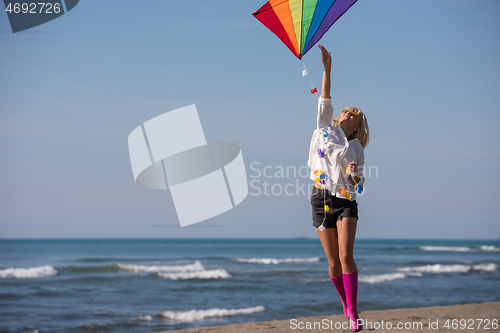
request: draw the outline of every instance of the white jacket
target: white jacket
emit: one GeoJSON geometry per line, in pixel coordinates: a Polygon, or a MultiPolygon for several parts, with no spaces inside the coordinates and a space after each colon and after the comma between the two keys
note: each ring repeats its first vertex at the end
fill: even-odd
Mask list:
{"type": "Polygon", "coordinates": [[[365,180],[363,175],[364,161],[364,150],[359,139],[348,140],[340,126],[334,127],[332,122],[333,118],[333,108],[331,104],[331,100],[320,97],[318,103],[317,129],[313,133],[310,147],[308,165],[311,168],[310,179],[319,183],[340,198],[347,198],[353,201],[356,197],[357,186],[363,184],[365,180]],[[356,164],[360,181],[354,187],[351,183],[347,171],[350,161],[356,164]],[[346,196],[343,190],[347,190],[348,195],[346,196]]]}

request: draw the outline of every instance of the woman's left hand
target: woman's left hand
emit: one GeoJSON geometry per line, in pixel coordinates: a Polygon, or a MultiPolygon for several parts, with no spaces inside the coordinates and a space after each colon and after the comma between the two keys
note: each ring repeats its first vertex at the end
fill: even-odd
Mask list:
{"type": "Polygon", "coordinates": [[[353,173],[356,174],[357,172],[357,168],[356,164],[351,162],[352,163],[347,164],[349,165],[349,170],[352,175],[353,173]]]}
{"type": "Polygon", "coordinates": [[[360,179],[357,173],[357,168],[356,164],[351,162],[351,163],[347,164],[349,165],[349,170],[351,178],[351,183],[353,186],[357,184],[360,180],[360,179]]]}

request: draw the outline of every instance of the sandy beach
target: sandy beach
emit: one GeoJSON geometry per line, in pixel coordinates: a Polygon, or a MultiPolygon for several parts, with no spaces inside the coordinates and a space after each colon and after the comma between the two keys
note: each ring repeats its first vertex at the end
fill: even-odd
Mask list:
{"type": "MultiPolygon", "coordinates": [[[[499,324],[500,316],[500,302],[492,302],[488,303],[478,303],[448,306],[413,308],[408,308],[389,310],[365,311],[360,313],[360,318],[366,322],[363,331],[390,332],[500,332],[499,324]]],[[[216,333],[285,332],[303,331],[308,332],[351,332],[343,315],[335,315],[331,316],[303,317],[290,319],[227,325],[178,330],[172,332],[184,333],[207,332],[216,333]]]]}

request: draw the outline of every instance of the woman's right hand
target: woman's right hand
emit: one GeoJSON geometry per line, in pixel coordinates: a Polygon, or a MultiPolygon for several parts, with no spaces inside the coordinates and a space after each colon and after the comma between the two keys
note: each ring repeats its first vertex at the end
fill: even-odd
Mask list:
{"type": "Polygon", "coordinates": [[[328,52],[323,46],[319,45],[318,45],[322,53],[322,62],[324,66],[325,70],[330,70],[332,64],[331,53],[328,52]]]}

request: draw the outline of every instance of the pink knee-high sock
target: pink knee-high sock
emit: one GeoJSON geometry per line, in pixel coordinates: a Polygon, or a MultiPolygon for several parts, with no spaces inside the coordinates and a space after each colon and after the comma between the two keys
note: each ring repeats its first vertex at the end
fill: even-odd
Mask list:
{"type": "Polygon", "coordinates": [[[357,303],[358,281],[358,272],[352,273],[342,274],[345,292],[346,294],[346,301],[347,305],[351,331],[356,332],[362,330],[362,325],[358,325],[357,321],[359,318],[357,311],[357,303]]]}
{"type": "Polygon", "coordinates": [[[330,278],[338,293],[340,297],[343,307],[343,311],[346,318],[347,320],[348,318],[347,306],[346,299],[346,295],[344,287],[343,279],[343,275],[338,276],[340,277],[334,278],[330,276],[330,278]]]}

